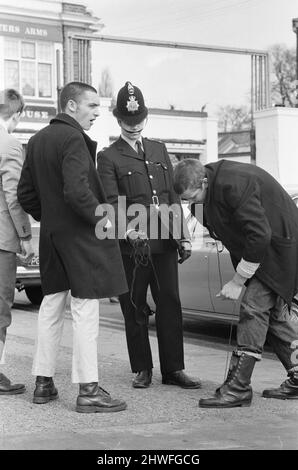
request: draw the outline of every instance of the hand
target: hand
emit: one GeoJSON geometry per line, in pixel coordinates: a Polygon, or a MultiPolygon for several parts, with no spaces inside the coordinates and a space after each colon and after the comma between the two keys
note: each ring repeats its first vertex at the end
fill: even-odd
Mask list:
{"type": "Polygon", "coordinates": [[[136,245],[141,246],[139,245],[145,244],[145,241],[149,240],[145,232],[134,230],[132,230],[127,233],[127,239],[131,246],[133,247],[136,245]]]}
{"type": "Polygon", "coordinates": [[[34,251],[32,243],[32,240],[21,240],[21,254],[18,254],[18,257],[21,262],[25,264],[28,264],[34,256],[34,251]]]}
{"type": "Polygon", "coordinates": [[[241,283],[237,282],[233,277],[233,279],[223,286],[222,290],[215,296],[218,297],[222,297],[225,299],[233,300],[237,300],[240,297],[244,283],[241,283]]]}
{"type": "Polygon", "coordinates": [[[180,265],[181,264],[191,256],[192,250],[191,242],[189,241],[180,241],[178,251],[180,258],[178,261],[180,265]]]}

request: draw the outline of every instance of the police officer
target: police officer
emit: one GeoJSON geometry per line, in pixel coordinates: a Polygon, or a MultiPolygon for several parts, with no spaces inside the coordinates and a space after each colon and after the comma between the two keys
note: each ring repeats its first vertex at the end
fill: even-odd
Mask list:
{"type": "Polygon", "coordinates": [[[126,196],[126,205],[125,226],[126,230],[124,239],[120,240],[120,246],[130,292],[123,294],[119,298],[125,321],[127,343],[132,372],[136,374],[133,381],[133,388],[147,388],[151,385],[153,364],[148,332],[148,307],[146,301],[148,285],[155,285],[154,299],[156,303],[156,326],[159,349],[159,357],[163,384],[176,385],[185,388],[200,388],[200,382],[191,379],[183,372],[184,364],[182,316],[178,284],[178,252],[182,263],[191,255],[191,243],[182,232],[179,238],[173,239],[171,229],[168,237],[162,237],[160,217],[158,219],[157,235],[150,238],[149,222],[158,212],[161,205],[166,206],[177,204],[182,214],[180,200],[173,188],[172,166],[165,145],[160,142],[140,136],[146,124],[148,111],[141,90],[127,81],[118,93],[116,106],[113,112],[121,129],[121,135],[118,140],[98,154],[98,169],[109,203],[113,204],[116,212],[120,212],[118,196],[126,196]],[[138,226],[129,229],[131,218],[126,217],[132,205],[139,203],[146,211],[146,228],[138,226]]]}

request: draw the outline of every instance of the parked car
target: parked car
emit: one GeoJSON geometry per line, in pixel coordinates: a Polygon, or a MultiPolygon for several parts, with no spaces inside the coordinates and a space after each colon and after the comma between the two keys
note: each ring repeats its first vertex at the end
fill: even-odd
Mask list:
{"type": "MultiPolygon", "coordinates": [[[[220,320],[228,320],[237,316],[240,300],[236,302],[215,297],[223,285],[234,276],[234,271],[229,254],[220,241],[216,241],[210,237],[209,232],[194,219],[190,217],[190,212],[187,204],[182,204],[192,237],[192,255],[186,262],[179,266],[179,280],[180,294],[183,312],[220,320]]],[[[34,304],[40,304],[43,297],[40,280],[38,251],[39,223],[32,220],[33,241],[36,255],[29,265],[18,264],[16,288],[20,291],[24,289],[29,300],[34,304]]],[[[286,188],[298,207],[298,187],[286,188]]],[[[148,300],[150,306],[154,311],[154,303],[149,291],[148,300]]]]}
{"type": "Polygon", "coordinates": [[[22,264],[17,256],[17,266],[16,287],[18,291],[25,290],[27,296],[31,303],[39,305],[41,303],[43,296],[41,285],[39,266],[39,223],[30,217],[30,219],[32,230],[32,235],[34,251],[35,255],[29,264],[22,264]]]}

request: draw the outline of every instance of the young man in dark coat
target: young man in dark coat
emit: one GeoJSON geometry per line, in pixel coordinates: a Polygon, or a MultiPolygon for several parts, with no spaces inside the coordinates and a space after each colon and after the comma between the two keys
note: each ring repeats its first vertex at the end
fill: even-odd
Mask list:
{"type": "Polygon", "coordinates": [[[40,221],[40,266],[42,286],[44,298],[39,311],[37,344],[32,373],[37,376],[33,403],[46,403],[59,397],[53,381],[59,344],[62,332],[67,296],[71,292],[71,310],[73,318],[73,347],[72,382],[80,384],[76,410],[80,412],[107,412],[123,410],[126,406],[125,402],[114,399],[98,385],[97,351],[99,319],[99,298],[121,294],[127,290],[127,286],[119,246],[116,240],[98,239],[96,235],[96,226],[98,219],[96,212],[99,205],[106,202],[104,191],[95,167],[96,143],[91,140],[83,130],[89,130],[94,120],[98,117],[99,99],[95,88],[80,82],[71,82],[64,87],[60,96],[61,112],[48,125],[29,140],[27,153],[18,188],[18,198],[24,210],[40,221]]]}
{"type": "Polygon", "coordinates": [[[125,85],[118,93],[117,104],[113,112],[121,129],[121,138],[98,154],[98,171],[103,183],[107,199],[115,208],[116,213],[123,213],[118,202],[118,195],[125,199],[127,212],[124,216],[124,223],[126,234],[120,242],[123,260],[130,292],[122,294],[119,298],[125,321],[127,343],[132,372],[136,373],[133,383],[133,388],[148,388],[151,383],[153,365],[148,330],[148,316],[150,310],[146,302],[148,285],[158,286],[153,292],[156,305],[156,324],[162,380],[164,384],[176,385],[185,388],[200,388],[200,382],[190,379],[184,372],[184,363],[182,317],[178,283],[177,246],[182,262],[191,255],[191,244],[182,231],[175,242],[165,235],[164,240],[157,222],[155,237],[150,235],[150,222],[160,213],[161,208],[176,204],[180,217],[182,212],[180,201],[173,189],[172,166],[165,145],[157,141],[140,137],[145,126],[148,112],[141,90],[127,81],[125,85]],[[144,226],[129,229],[131,218],[126,216],[137,204],[144,216],[144,226]],[[142,249],[144,257],[143,262],[135,264],[135,260],[142,260],[142,249]]]}
{"type": "Polygon", "coordinates": [[[298,338],[297,319],[291,315],[290,307],[293,298],[298,290],[298,209],[288,194],[272,176],[262,169],[254,165],[223,160],[203,166],[197,159],[186,159],[176,166],[174,174],[174,186],[177,193],[190,202],[194,213],[195,203],[203,204],[204,223],[213,238],[219,239],[229,251],[236,272],[232,280],[225,284],[219,295],[224,299],[237,300],[242,292],[243,286],[247,285],[240,307],[240,315],[237,331],[237,350],[233,352],[227,377],[223,385],[217,389],[214,397],[199,400],[199,406],[211,408],[225,408],[239,406],[249,406],[252,399],[252,391],[250,381],[255,362],[260,360],[265,342],[267,336],[289,377],[279,388],[263,390],[263,397],[282,399],[298,399],[298,338]]]}

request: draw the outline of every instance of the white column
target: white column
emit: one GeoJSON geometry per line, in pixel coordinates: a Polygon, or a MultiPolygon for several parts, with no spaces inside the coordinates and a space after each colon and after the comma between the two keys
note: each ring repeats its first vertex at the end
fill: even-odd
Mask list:
{"type": "Polygon", "coordinates": [[[205,150],[201,156],[201,161],[204,165],[210,162],[214,162],[218,160],[218,122],[216,118],[211,118],[207,117],[204,122],[205,130],[206,146],[205,150]]]}
{"type": "Polygon", "coordinates": [[[105,97],[100,97],[100,106],[99,111],[100,115],[96,120],[91,128],[87,133],[91,139],[92,139],[98,142],[97,151],[99,151],[104,147],[110,146],[110,142],[109,138],[111,134],[112,129],[115,128],[115,136],[119,135],[119,127],[117,124],[116,120],[109,109],[111,105],[111,98],[105,97]]]}
{"type": "Polygon", "coordinates": [[[4,37],[1,37],[0,35],[0,88],[2,91],[5,87],[4,78],[4,37]]]}
{"type": "Polygon", "coordinates": [[[263,110],[255,113],[256,145],[256,164],[266,170],[273,176],[283,185],[289,186],[298,185],[298,147],[297,143],[298,127],[298,108],[293,108],[276,107],[263,110]]]}

